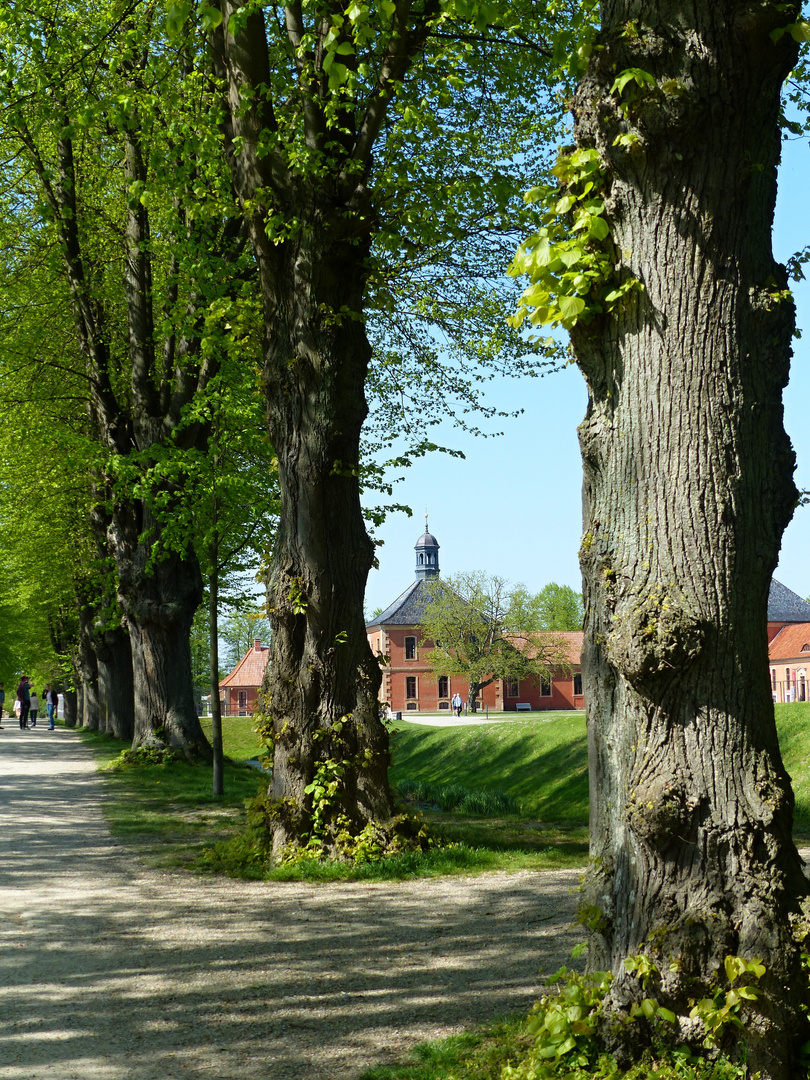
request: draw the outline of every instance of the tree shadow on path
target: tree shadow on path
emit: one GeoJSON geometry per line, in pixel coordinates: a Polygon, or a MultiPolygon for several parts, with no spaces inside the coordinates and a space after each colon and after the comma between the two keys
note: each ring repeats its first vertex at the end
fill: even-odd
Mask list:
{"type": "Polygon", "coordinates": [[[189,1080],[193,1078],[285,1080],[348,1080],[372,1063],[393,1060],[412,1044],[513,1011],[526,1011],[540,991],[542,976],[563,963],[581,934],[571,928],[578,871],[421,880],[395,883],[313,885],[216,881],[148,871],[110,837],[99,811],[103,796],[91,756],[72,732],[14,736],[2,744],[0,867],[0,1074],[4,1080],[189,1080]]]}

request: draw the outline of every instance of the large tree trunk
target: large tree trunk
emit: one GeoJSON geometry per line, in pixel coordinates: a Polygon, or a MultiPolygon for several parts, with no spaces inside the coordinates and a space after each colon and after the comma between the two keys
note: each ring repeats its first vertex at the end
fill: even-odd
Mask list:
{"type": "Polygon", "coordinates": [[[202,580],[197,560],[192,551],[163,553],[149,566],[152,544],[143,540],[144,534],[154,542],[159,537],[159,526],[143,503],[118,502],[115,507],[111,529],[112,548],[118,572],[118,599],[124,613],[131,641],[134,690],[134,728],[133,747],[148,745],[172,747],[188,759],[211,761],[211,749],[200,725],[193,689],[189,638],[192,620],[202,598],[202,580]]]}
{"type": "Polygon", "coordinates": [[[75,690],[65,688],[62,690],[64,702],[64,718],[65,726],[71,728],[75,728],[77,724],[78,709],[77,694],[75,690]]]}
{"type": "Polygon", "coordinates": [[[132,653],[129,633],[122,627],[105,630],[97,639],[96,651],[98,667],[99,703],[105,731],[116,738],[124,740],[132,740],[134,732],[134,694],[132,653]]]}
{"type": "Polygon", "coordinates": [[[791,836],[793,798],[778,747],[767,674],[766,604],[781,537],[796,500],[793,453],[783,429],[781,393],[787,381],[794,313],[783,268],[774,264],[770,243],[779,150],[779,93],[796,52],[788,34],[775,45],[768,33],[798,16],[780,4],[722,0],[660,3],[644,10],[642,29],[627,30],[640,8],[630,0],[605,0],[599,45],[574,101],[576,142],[598,149],[606,169],[606,209],[619,281],[631,274],[644,284],[612,315],[575,328],[571,338],[589,389],[589,407],[580,431],[584,468],[584,538],[581,553],[586,605],[585,683],[591,762],[591,862],[586,891],[593,931],[589,964],[616,972],[604,1024],[615,1047],[638,1039],[640,1025],[615,1023],[646,990],[622,966],[627,956],[646,951],[664,974],[655,996],[681,1016],[719,973],[728,954],[765,961],[764,992],[748,1016],[749,1064],[771,1078],[796,1075],[797,1048],[806,1031],[799,1009],[807,989],[788,918],[809,890],[791,836]],[[622,113],[613,80],[630,67],[653,74],[657,86],[626,89],[622,113]],[[614,144],[627,131],[639,137],[635,145],[614,144]]]}
{"type": "Polygon", "coordinates": [[[338,225],[324,216],[309,222],[297,245],[286,248],[286,264],[265,274],[264,288],[274,299],[274,316],[266,346],[267,410],[271,440],[278,456],[281,509],[270,585],[271,651],[265,686],[276,731],[272,796],[284,810],[276,823],[274,853],[308,833],[310,799],[305,793],[319,763],[332,759],[352,762],[343,777],[339,806],[355,827],[390,817],[392,808],[387,779],[388,756],[387,733],[380,720],[377,696],[381,675],[366,640],[363,605],[367,575],[373,560],[373,546],[365,530],[359,499],[358,467],[360,429],[366,413],[364,384],[370,352],[362,321],[337,319],[324,313],[361,310],[365,251],[354,244],[324,243],[324,236],[338,225]]]}
{"type": "MultiPolygon", "coordinates": [[[[276,808],[273,855],[302,842],[312,830],[312,796],[305,791],[320,770],[330,780],[340,768],[341,782],[326,816],[345,815],[352,829],[391,817],[392,803],[387,777],[388,741],[376,697],[382,675],[366,640],[363,612],[364,591],[375,552],[364,526],[359,497],[360,430],[367,412],[364,388],[371,353],[362,313],[373,218],[366,188],[357,169],[340,175],[345,163],[337,153],[326,177],[313,167],[309,179],[260,149],[275,121],[260,84],[269,83],[266,33],[260,12],[249,17],[235,38],[226,32],[221,43],[227,61],[232,119],[241,151],[232,155],[234,178],[250,228],[261,280],[265,329],[263,377],[270,437],[278,458],[281,509],[270,584],[271,654],[264,685],[275,733],[274,771],[271,792],[276,808]],[[290,230],[281,238],[268,236],[267,211],[261,199],[282,215],[290,230]]],[[[222,3],[226,27],[238,5],[222,3]]]]}
{"type": "Polygon", "coordinates": [[[98,667],[93,629],[94,615],[88,604],[79,602],[79,633],[77,659],[78,684],[81,706],[80,724],[91,730],[104,730],[100,720],[98,685],[98,667]]]}

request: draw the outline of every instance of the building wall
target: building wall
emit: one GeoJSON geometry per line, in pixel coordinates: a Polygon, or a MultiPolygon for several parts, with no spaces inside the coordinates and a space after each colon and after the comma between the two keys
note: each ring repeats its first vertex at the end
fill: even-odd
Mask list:
{"type": "Polygon", "coordinates": [[[227,716],[248,716],[253,713],[258,694],[259,687],[231,687],[221,688],[220,695],[222,715],[227,716]]]}
{"type": "MultiPolygon", "coordinates": [[[[440,696],[439,677],[434,674],[424,658],[431,645],[422,642],[419,627],[391,625],[386,627],[373,627],[368,630],[368,640],[373,653],[388,660],[382,664],[383,677],[379,697],[395,712],[450,712],[450,698],[458,691],[466,706],[469,689],[469,681],[457,676],[446,677],[446,694],[440,696]]],[[[479,694],[479,707],[485,711],[516,711],[518,703],[528,704],[532,710],[584,708],[584,696],[574,693],[573,675],[566,671],[553,674],[550,694],[543,694],[543,687],[532,679],[519,682],[517,694],[510,694],[512,688],[499,679],[485,687],[479,694]]]]}
{"type": "Polygon", "coordinates": [[[780,703],[810,700],[810,657],[803,658],[771,660],[770,665],[771,690],[774,703],[780,703]]]}
{"type": "Polygon", "coordinates": [[[584,709],[584,699],[579,668],[575,667],[571,673],[567,670],[553,672],[550,686],[544,686],[534,679],[522,680],[517,685],[517,693],[512,692],[515,688],[506,681],[503,685],[504,711],[516,711],[518,704],[524,705],[528,703],[532,710],[577,709],[584,709]],[[580,677],[575,684],[575,675],[580,677]]]}

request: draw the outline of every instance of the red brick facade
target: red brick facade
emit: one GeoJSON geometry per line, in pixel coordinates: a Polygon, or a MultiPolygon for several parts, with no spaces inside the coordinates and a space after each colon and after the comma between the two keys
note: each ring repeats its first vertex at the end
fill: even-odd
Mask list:
{"type": "MultiPolygon", "coordinates": [[[[432,672],[425,658],[432,645],[421,638],[420,622],[427,600],[424,581],[439,574],[439,544],[426,528],[416,544],[416,580],[385,610],[367,624],[367,635],[372,652],[381,658],[383,677],[380,698],[394,712],[451,712],[451,697],[457,692],[466,704],[469,687],[467,680],[457,676],[439,677],[432,672]]],[[[536,645],[552,646],[554,654],[562,661],[548,684],[530,678],[515,684],[495,679],[478,695],[481,711],[504,711],[584,708],[580,663],[583,633],[575,632],[536,635],[536,645]]]]}
{"type": "MultiPolygon", "coordinates": [[[[388,704],[393,712],[424,712],[433,713],[451,710],[450,700],[457,691],[466,705],[469,688],[468,681],[458,676],[437,677],[424,659],[432,643],[422,642],[419,625],[367,626],[368,640],[374,654],[385,659],[382,666],[383,678],[379,700],[388,704]]],[[[531,679],[512,683],[499,679],[485,687],[479,696],[480,711],[518,711],[520,707],[538,710],[585,708],[581,679],[580,658],[583,636],[582,631],[537,635],[538,642],[546,639],[564,645],[568,666],[555,670],[549,684],[531,679]]]]}

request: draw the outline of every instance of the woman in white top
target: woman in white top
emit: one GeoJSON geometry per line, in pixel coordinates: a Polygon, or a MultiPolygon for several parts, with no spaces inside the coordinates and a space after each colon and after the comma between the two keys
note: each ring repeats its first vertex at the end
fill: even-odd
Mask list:
{"type": "Polygon", "coordinates": [[[36,727],[36,721],[40,703],[35,691],[32,690],[30,696],[29,726],[32,728],[36,727]]]}

